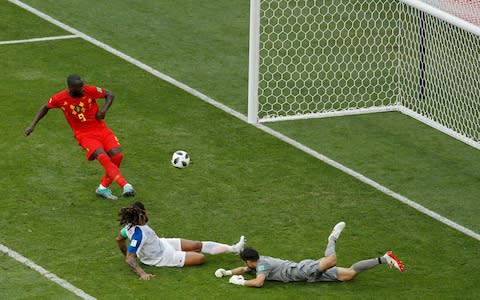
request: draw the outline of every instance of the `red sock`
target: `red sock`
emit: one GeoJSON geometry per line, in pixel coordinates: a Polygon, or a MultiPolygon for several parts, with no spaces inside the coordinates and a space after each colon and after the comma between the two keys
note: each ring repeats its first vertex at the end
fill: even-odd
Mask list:
{"type": "Polygon", "coordinates": [[[112,161],[108,155],[102,153],[97,156],[97,159],[100,163],[102,165],[111,181],[115,181],[119,186],[123,188],[124,185],[128,183],[121,173],[118,167],[112,161]]]}
{"type": "MultiPolygon", "coordinates": [[[[124,156],[122,152],[118,152],[111,157],[111,161],[118,167],[120,167],[122,161],[124,156]]],[[[100,184],[104,186],[105,187],[109,187],[112,182],[112,181],[108,175],[107,172],[102,178],[100,182],[100,184]]]]}

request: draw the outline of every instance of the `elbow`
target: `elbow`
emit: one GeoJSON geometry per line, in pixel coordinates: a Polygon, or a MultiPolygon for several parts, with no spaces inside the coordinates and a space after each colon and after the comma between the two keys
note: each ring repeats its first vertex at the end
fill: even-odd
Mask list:
{"type": "Polygon", "coordinates": [[[106,93],[106,97],[111,99],[113,102],[113,100],[115,97],[115,96],[111,91],[107,90],[105,91],[106,93]]]}
{"type": "Polygon", "coordinates": [[[45,114],[47,113],[49,109],[48,104],[47,102],[46,104],[42,105],[40,109],[40,111],[44,113],[45,114]]]}
{"type": "Polygon", "coordinates": [[[131,266],[133,261],[134,264],[135,260],[134,258],[132,262],[132,258],[128,255],[126,255],[125,260],[126,264],[131,266]]]}

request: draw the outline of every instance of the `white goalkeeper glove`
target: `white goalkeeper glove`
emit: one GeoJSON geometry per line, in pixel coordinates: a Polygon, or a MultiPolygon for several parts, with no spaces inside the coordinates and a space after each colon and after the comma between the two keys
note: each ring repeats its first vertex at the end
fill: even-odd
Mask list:
{"type": "Polygon", "coordinates": [[[218,278],[220,278],[224,276],[230,276],[232,275],[232,271],[223,269],[224,268],[220,268],[215,271],[215,276],[218,278]]]}
{"type": "Polygon", "coordinates": [[[245,281],[244,277],[241,275],[234,275],[229,279],[229,283],[237,285],[244,285],[245,281]]]}

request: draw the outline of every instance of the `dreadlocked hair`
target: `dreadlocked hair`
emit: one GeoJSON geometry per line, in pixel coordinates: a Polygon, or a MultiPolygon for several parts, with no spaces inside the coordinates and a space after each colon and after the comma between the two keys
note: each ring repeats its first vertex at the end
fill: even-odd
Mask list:
{"type": "Polygon", "coordinates": [[[141,225],[145,224],[148,220],[143,204],[140,202],[136,202],[135,204],[129,207],[121,208],[120,212],[118,213],[119,217],[120,225],[123,226],[127,224],[129,224],[132,226],[141,225]]]}

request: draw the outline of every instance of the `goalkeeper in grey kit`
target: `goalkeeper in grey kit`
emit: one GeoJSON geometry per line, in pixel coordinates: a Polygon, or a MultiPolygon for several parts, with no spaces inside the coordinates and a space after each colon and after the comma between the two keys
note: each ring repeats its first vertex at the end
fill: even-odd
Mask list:
{"type": "Polygon", "coordinates": [[[309,259],[296,263],[276,258],[266,256],[262,256],[253,248],[247,247],[240,253],[240,257],[244,262],[246,266],[239,267],[231,270],[219,269],[215,272],[215,277],[231,276],[229,282],[236,285],[240,285],[252,287],[262,287],[266,281],[295,282],[340,282],[352,280],[355,276],[364,271],[372,268],[380,264],[387,264],[401,272],[404,270],[404,264],[390,251],[386,252],[384,256],[360,261],[354,264],[350,268],[336,267],[337,260],[335,251],[336,242],[345,226],[344,222],[337,223],[328,238],[328,243],[323,258],[316,260],[309,259]],[[242,274],[253,271],[256,271],[256,278],[249,280],[243,278],[242,274]]]}

